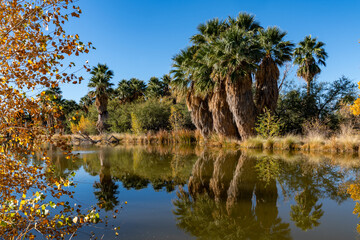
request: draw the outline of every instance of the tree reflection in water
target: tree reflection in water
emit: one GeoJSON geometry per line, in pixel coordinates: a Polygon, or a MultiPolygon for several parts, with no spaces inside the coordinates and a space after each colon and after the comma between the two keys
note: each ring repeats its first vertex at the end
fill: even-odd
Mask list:
{"type": "Polygon", "coordinates": [[[188,183],[188,193],[181,187],[177,193],[177,198],[173,202],[175,208],[173,212],[176,217],[178,226],[200,239],[291,239],[289,223],[285,223],[278,215],[277,201],[278,197],[278,186],[281,186],[281,190],[285,197],[293,196],[296,204],[291,206],[290,218],[296,226],[305,231],[318,226],[323,215],[322,205],[319,201],[323,198],[331,198],[339,203],[347,198],[347,194],[339,192],[339,186],[343,183],[345,176],[345,171],[331,165],[326,160],[315,163],[302,159],[290,162],[268,156],[253,156],[240,151],[214,153],[204,151],[193,167],[191,176],[188,183]]]}
{"type": "MultiPolygon", "coordinates": [[[[280,218],[277,203],[280,195],[291,202],[289,217],[296,227],[304,231],[318,227],[324,212],[322,208],[322,200],[326,198],[340,203],[348,198],[348,193],[339,191],[344,182],[349,182],[350,176],[357,176],[359,168],[352,166],[343,168],[333,159],[312,159],[305,158],[300,155],[293,156],[289,155],[284,156],[240,151],[210,150],[205,149],[201,154],[195,155],[193,151],[159,151],[140,148],[122,148],[118,149],[102,148],[95,154],[83,154],[81,160],[73,163],[60,160],[58,156],[54,156],[54,164],[59,170],[58,175],[66,174],[83,166],[84,170],[94,176],[99,175],[100,181],[94,183],[95,195],[98,200],[98,204],[108,211],[114,208],[118,203],[118,181],[126,189],[138,190],[151,187],[156,191],[164,190],[168,192],[177,191],[177,198],[173,201],[175,214],[178,226],[200,239],[291,239],[290,232],[290,224],[285,222],[280,218]],[[187,191],[182,188],[188,182],[187,191]]],[[[349,191],[355,201],[360,199],[360,187],[354,183],[349,191]]]]}
{"type": "Polygon", "coordinates": [[[100,179],[100,181],[99,182],[95,182],[93,186],[94,186],[95,190],[94,193],[98,201],[98,206],[106,211],[112,211],[119,203],[119,202],[116,195],[120,192],[117,191],[118,185],[114,182],[110,173],[110,164],[109,160],[105,157],[105,154],[103,150],[99,150],[99,156],[100,166],[101,166],[99,175],[100,179]]]}

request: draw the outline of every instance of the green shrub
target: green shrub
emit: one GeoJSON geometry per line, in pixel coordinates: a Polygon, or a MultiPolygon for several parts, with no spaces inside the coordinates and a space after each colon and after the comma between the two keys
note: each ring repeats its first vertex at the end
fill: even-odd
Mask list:
{"type": "Polygon", "coordinates": [[[171,103],[164,101],[160,101],[156,99],[152,99],[142,103],[134,105],[133,113],[135,114],[144,131],[154,131],[165,130],[170,129],[170,124],[169,119],[171,114],[170,107],[171,103]]]}
{"type": "MultiPolygon", "coordinates": [[[[189,111],[184,103],[173,104],[172,100],[160,99],[153,98],[146,101],[141,100],[131,103],[121,103],[116,99],[109,101],[108,108],[109,116],[107,123],[109,126],[109,131],[118,133],[129,132],[134,132],[133,125],[133,120],[136,119],[138,125],[141,126],[141,131],[144,132],[152,131],[156,132],[160,130],[167,130],[174,129],[175,125],[180,129],[194,129],[194,125],[192,123],[189,111]],[[177,114],[176,123],[171,116],[171,111],[177,114]]],[[[90,107],[88,119],[97,121],[97,112],[95,107],[90,107]]]]}
{"type": "Polygon", "coordinates": [[[271,138],[275,137],[279,135],[282,127],[283,125],[280,119],[279,119],[275,116],[270,111],[266,109],[264,113],[260,115],[259,115],[255,130],[261,137],[266,138],[271,138]]]}
{"type": "Polygon", "coordinates": [[[126,132],[130,132],[131,128],[131,112],[135,107],[136,109],[136,104],[132,103],[129,103],[121,104],[116,100],[112,100],[111,102],[110,100],[108,107],[109,117],[107,121],[107,123],[109,126],[110,133],[111,132],[121,133],[126,132]]]}

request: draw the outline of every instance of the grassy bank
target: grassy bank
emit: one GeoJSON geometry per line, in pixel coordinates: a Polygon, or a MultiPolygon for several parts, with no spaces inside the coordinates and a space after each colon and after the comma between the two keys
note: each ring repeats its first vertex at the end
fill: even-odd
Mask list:
{"type": "Polygon", "coordinates": [[[90,135],[88,140],[87,136],[75,134],[67,136],[71,137],[71,142],[75,145],[85,145],[92,144],[101,145],[116,144],[114,145],[121,144],[144,145],[163,144],[161,145],[174,144],[194,144],[199,143],[203,141],[201,135],[196,131],[189,130],[169,131],[162,130],[155,133],[151,132],[144,134],[118,133],[112,133],[100,135],[90,135]]]}
{"type": "Polygon", "coordinates": [[[271,138],[252,137],[244,141],[240,141],[216,135],[211,135],[206,141],[198,131],[187,130],[171,131],[164,131],[152,132],[145,134],[117,133],[112,133],[100,135],[92,135],[88,136],[73,134],[75,135],[66,135],[62,136],[71,139],[72,145],[158,145],[181,144],[194,144],[211,147],[268,150],[294,151],[311,152],[360,153],[360,134],[344,131],[336,135],[326,136],[319,134],[309,134],[304,136],[298,135],[289,135],[271,138]]]}
{"type": "Polygon", "coordinates": [[[358,153],[360,145],[360,135],[350,135],[342,134],[329,137],[325,137],[320,135],[306,136],[287,135],[287,136],[282,137],[263,139],[265,138],[256,137],[250,138],[240,143],[240,147],[248,149],[287,150],[292,150],[308,152],[333,152],[340,153],[344,152],[351,153],[358,153]]]}

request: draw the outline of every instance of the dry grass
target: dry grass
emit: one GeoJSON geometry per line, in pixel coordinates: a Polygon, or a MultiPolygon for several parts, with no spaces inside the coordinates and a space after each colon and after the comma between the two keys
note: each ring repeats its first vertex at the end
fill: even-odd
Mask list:
{"type": "Polygon", "coordinates": [[[265,140],[263,138],[256,136],[258,137],[251,137],[242,142],[240,146],[243,147],[251,149],[262,149],[264,148],[264,144],[265,140]]]}
{"type": "MultiPolygon", "coordinates": [[[[128,133],[118,133],[90,136],[94,141],[99,141],[98,145],[104,145],[109,144],[108,140],[112,135],[119,141],[115,144],[127,145],[152,145],[156,144],[163,145],[172,145],[183,144],[188,145],[194,143],[201,146],[207,146],[217,148],[239,148],[265,150],[276,151],[274,150],[289,151],[316,152],[345,153],[351,153],[356,154],[360,153],[360,133],[354,129],[352,125],[343,125],[338,133],[330,136],[327,131],[321,132],[319,127],[308,128],[305,135],[301,136],[295,135],[288,135],[281,137],[265,139],[258,137],[252,137],[242,142],[216,134],[212,134],[205,142],[199,131],[182,130],[174,131],[167,131],[163,130],[156,132],[149,132],[145,134],[140,134],[136,135],[128,133]]],[[[53,138],[72,138],[73,145],[78,145],[79,141],[75,140],[82,137],[78,135],[57,135],[53,138]]],[[[91,142],[84,141],[84,144],[91,144],[91,142]]]]}
{"type": "MultiPolygon", "coordinates": [[[[166,145],[179,143],[182,144],[187,144],[194,143],[198,142],[200,138],[195,131],[187,130],[179,130],[175,132],[163,130],[161,130],[155,133],[150,131],[147,133],[140,134],[122,133],[115,133],[99,135],[93,135],[89,136],[92,140],[100,142],[97,145],[105,145],[109,143],[110,136],[112,140],[116,139],[119,141],[115,144],[125,144],[142,145],[161,144],[166,145]]],[[[73,144],[78,146],[79,144],[78,138],[83,138],[79,135],[71,135],[73,144]]],[[[87,144],[83,140],[81,144],[87,144]]]]}

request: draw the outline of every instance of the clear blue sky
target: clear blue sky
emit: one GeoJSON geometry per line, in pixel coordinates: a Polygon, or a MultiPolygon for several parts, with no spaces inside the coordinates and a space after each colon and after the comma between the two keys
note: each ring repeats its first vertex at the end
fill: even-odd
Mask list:
{"type": "MultiPolygon", "coordinates": [[[[171,58],[181,49],[189,45],[189,38],[196,32],[196,28],[199,24],[216,17],[224,19],[230,16],[235,16],[240,12],[246,12],[254,14],[263,27],[272,26],[277,26],[288,32],[287,39],[296,43],[300,41],[307,35],[311,34],[326,43],[326,50],[329,56],[327,64],[319,77],[319,81],[332,81],[344,75],[357,82],[360,81],[360,19],[359,15],[360,7],[360,0],[345,0],[341,1],[329,0],[306,0],[300,1],[278,0],[223,0],[219,1],[211,0],[117,0],[78,0],[83,13],[79,19],[72,19],[67,28],[70,33],[78,33],[84,42],[91,41],[97,49],[88,54],[81,57],[76,61],[79,65],[88,60],[90,65],[94,66],[98,63],[106,63],[115,73],[113,83],[117,85],[120,80],[135,77],[146,81],[153,76],[160,77],[164,74],[168,73],[171,67],[171,58]]],[[[64,98],[78,100],[87,93],[88,74],[83,72],[85,79],[81,85],[62,86],[64,98]]]]}

